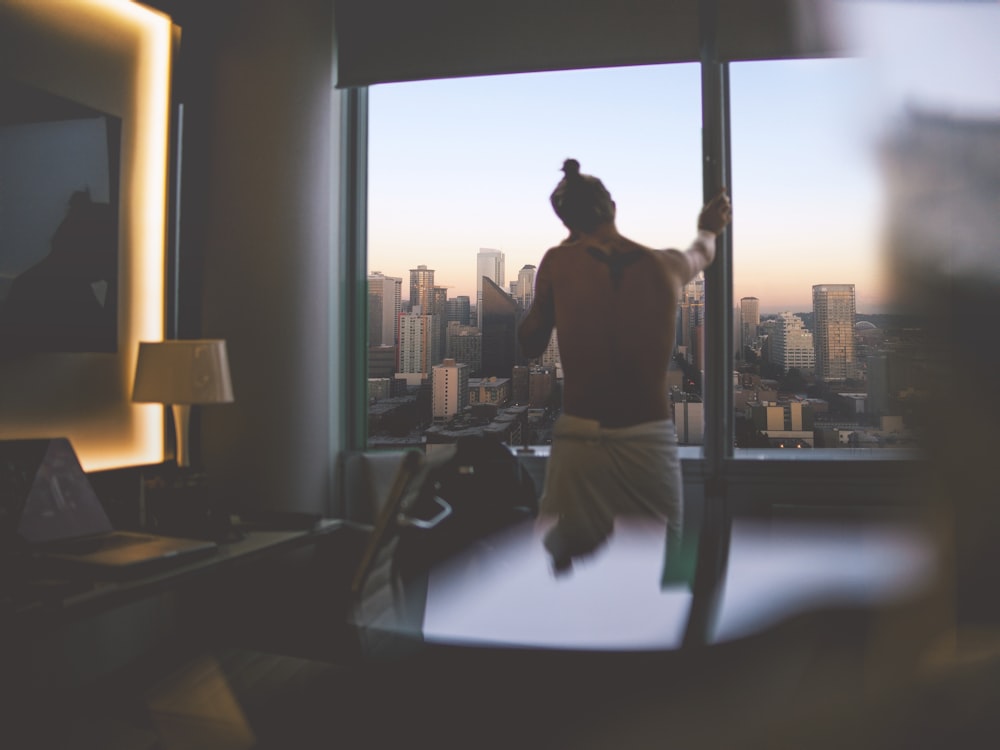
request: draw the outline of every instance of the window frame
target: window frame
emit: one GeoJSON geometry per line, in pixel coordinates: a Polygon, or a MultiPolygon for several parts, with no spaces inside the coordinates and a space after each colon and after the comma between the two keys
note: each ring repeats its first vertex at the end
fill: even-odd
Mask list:
{"type": "MultiPolygon", "coordinates": [[[[698,466],[698,473],[712,483],[724,482],[728,476],[744,472],[740,465],[747,462],[800,466],[811,463],[819,465],[835,462],[844,471],[855,465],[913,463],[913,454],[877,455],[871,450],[831,450],[811,449],[808,456],[789,457],[776,452],[735,448],[731,374],[735,363],[731,345],[733,317],[733,236],[736,229],[732,224],[718,237],[716,260],[705,272],[706,317],[703,398],[705,405],[704,445],[685,448],[684,462],[698,466]]],[[[343,332],[339,368],[348,382],[344,398],[336,401],[345,405],[340,421],[347,448],[364,451],[367,446],[367,370],[365,347],[367,340],[367,219],[368,87],[341,90],[342,104],[340,203],[344,279],[340,294],[346,319],[356,322],[343,332]]],[[[702,79],[703,160],[703,194],[707,202],[724,184],[732,195],[730,118],[729,62],[701,62],[702,79]]]]}
{"type": "MultiPolygon", "coordinates": [[[[683,640],[684,647],[698,647],[711,641],[727,568],[733,516],[797,515],[807,518],[841,517],[846,513],[913,511],[921,472],[914,469],[913,457],[893,451],[877,456],[874,451],[812,449],[802,454],[735,448],[732,378],[735,360],[732,344],[733,304],[733,224],[717,238],[716,261],[705,271],[705,374],[702,391],[705,407],[704,446],[680,449],[686,486],[693,485],[688,501],[698,505],[695,553],[691,608],[683,640]]],[[[342,90],[342,109],[340,191],[342,271],[345,282],[341,287],[344,320],[353,321],[339,338],[340,369],[345,390],[333,403],[344,404],[339,425],[346,449],[360,451],[367,450],[367,280],[368,272],[367,223],[368,88],[342,90]]],[[[706,203],[724,185],[732,196],[729,63],[718,61],[710,34],[703,34],[701,73],[703,192],[706,203]]],[[[544,446],[533,453],[534,462],[544,462],[549,451],[544,446]]]]}

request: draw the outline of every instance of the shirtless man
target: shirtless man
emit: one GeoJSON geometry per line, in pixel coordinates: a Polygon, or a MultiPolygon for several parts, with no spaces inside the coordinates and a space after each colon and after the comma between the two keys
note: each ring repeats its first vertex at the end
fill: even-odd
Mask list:
{"type": "Polygon", "coordinates": [[[622,236],[615,227],[615,203],[599,179],[580,173],[578,161],[569,158],[563,165],[564,176],[551,196],[552,207],[570,231],[570,237],[546,253],[537,270],[534,302],[519,329],[521,347],[529,359],[542,355],[554,328],[558,329],[560,356],[564,372],[563,414],[556,423],[540,508],[542,515],[558,519],[544,540],[558,572],[570,567],[572,559],[595,551],[611,534],[616,516],[652,517],[668,523],[668,558],[680,548],[683,506],[682,485],[666,381],[667,368],[674,348],[676,318],[682,287],[713,261],[716,235],[729,223],[732,208],[724,189],[703,208],[698,218],[698,235],[688,250],[652,250],[622,236]]]}

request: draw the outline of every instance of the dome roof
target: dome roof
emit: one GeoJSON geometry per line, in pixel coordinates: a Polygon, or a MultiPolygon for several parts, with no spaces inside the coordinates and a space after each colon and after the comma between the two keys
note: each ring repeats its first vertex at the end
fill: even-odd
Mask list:
{"type": "Polygon", "coordinates": [[[862,320],[857,322],[854,327],[856,331],[864,331],[877,330],[877,326],[870,322],[862,320]]]}

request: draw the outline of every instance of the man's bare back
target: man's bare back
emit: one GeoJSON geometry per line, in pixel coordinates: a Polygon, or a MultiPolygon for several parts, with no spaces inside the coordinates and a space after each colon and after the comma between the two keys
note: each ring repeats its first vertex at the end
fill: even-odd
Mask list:
{"type": "Polygon", "coordinates": [[[649,249],[619,234],[611,220],[588,232],[574,231],[570,238],[547,252],[537,270],[535,295],[532,308],[520,327],[521,346],[527,357],[539,357],[547,345],[553,327],[558,329],[560,356],[564,371],[563,409],[566,414],[596,420],[604,427],[624,427],[671,417],[665,377],[674,345],[677,309],[682,287],[711,262],[714,255],[714,235],[728,223],[729,203],[724,191],[704,208],[699,218],[700,236],[687,251],[649,249]]]}

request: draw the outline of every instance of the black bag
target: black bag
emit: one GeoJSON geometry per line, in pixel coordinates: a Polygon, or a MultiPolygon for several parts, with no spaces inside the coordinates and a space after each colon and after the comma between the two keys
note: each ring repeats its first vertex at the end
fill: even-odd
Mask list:
{"type": "Polygon", "coordinates": [[[514,454],[496,439],[484,436],[467,436],[459,439],[452,454],[441,463],[428,469],[413,503],[404,509],[406,517],[418,520],[402,527],[395,556],[397,571],[404,579],[425,571],[435,564],[463,550],[478,540],[513,524],[534,517],[538,509],[535,485],[514,454]],[[420,519],[434,519],[429,523],[421,523],[420,519]]]}

